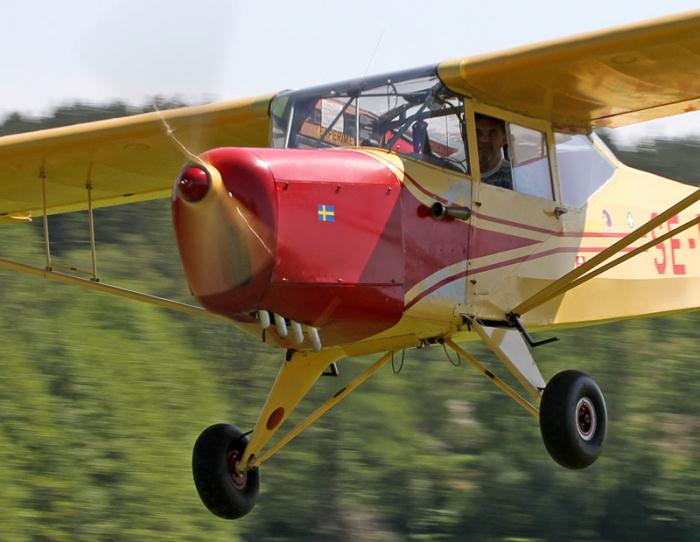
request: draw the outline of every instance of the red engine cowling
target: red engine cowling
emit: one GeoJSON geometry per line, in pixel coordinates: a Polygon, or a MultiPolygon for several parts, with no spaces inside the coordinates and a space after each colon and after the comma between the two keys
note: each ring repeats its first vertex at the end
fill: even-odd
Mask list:
{"type": "Polygon", "coordinates": [[[395,174],[377,159],[357,151],[341,149],[315,150],[220,148],[201,155],[208,167],[189,166],[183,170],[175,186],[172,204],[175,230],[184,268],[190,287],[205,308],[241,321],[250,321],[252,313],[263,308],[298,322],[320,328],[326,345],[358,340],[388,328],[399,320],[403,311],[404,278],[405,270],[402,234],[401,189],[395,174]]]}

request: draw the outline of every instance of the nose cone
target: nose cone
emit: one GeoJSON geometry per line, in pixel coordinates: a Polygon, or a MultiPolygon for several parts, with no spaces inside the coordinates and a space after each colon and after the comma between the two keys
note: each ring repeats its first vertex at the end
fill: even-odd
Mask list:
{"type": "Polygon", "coordinates": [[[256,310],[269,284],[275,261],[276,204],[274,194],[274,179],[266,164],[248,149],[224,148],[210,151],[201,156],[206,166],[198,171],[199,166],[187,166],[176,181],[172,201],[174,227],[184,269],[191,290],[203,305],[210,310],[231,316],[256,310]],[[207,175],[209,186],[204,190],[207,175]]]}

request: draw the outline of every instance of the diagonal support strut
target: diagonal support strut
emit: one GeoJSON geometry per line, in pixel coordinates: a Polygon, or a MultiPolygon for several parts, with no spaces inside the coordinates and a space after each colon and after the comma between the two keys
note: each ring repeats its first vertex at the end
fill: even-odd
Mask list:
{"type": "MultiPolygon", "coordinates": [[[[624,249],[656,228],[667,220],[700,200],[700,189],[698,189],[657,216],[650,220],[591,259],[575,269],[567,273],[549,285],[522,302],[510,311],[513,315],[520,316],[526,313],[603,272],[595,269],[624,249]]],[[[688,228],[698,223],[698,219],[696,218],[647,244],[615,260],[603,269],[607,270],[617,265],[639,253],[688,228]]]]}

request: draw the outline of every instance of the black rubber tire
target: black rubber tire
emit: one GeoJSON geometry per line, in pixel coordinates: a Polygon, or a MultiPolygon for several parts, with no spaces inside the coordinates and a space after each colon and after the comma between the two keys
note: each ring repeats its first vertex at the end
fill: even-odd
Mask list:
{"type": "Polygon", "coordinates": [[[600,455],[607,431],[607,411],[603,395],[596,382],[586,374],[571,369],[556,374],[547,385],[543,393],[540,406],[540,428],[545,447],[553,459],[562,466],[571,469],[582,469],[593,463],[600,455]]]}
{"type": "Polygon", "coordinates": [[[228,424],[217,424],[209,427],[202,432],[194,445],[192,462],[194,482],[202,502],[214,514],[225,519],[237,519],[249,513],[255,504],[259,490],[260,480],[259,470],[252,470],[242,475],[232,476],[231,463],[242,456],[248,441],[240,430],[228,424]]]}

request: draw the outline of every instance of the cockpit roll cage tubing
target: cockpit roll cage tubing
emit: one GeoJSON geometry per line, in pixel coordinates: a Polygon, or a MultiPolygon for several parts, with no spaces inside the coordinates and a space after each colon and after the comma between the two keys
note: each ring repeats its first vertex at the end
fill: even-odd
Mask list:
{"type": "Polygon", "coordinates": [[[408,130],[412,125],[414,119],[419,120],[423,118],[422,113],[431,106],[432,100],[432,94],[429,94],[424,102],[416,113],[405,119],[400,128],[385,145],[388,148],[392,148],[396,141],[400,139],[408,130]]]}
{"type": "Polygon", "coordinates": [[[329,95],[319,96],[306,96],[306,91],[300,92],[298,96],[290,100],[287,109],[285,148],[295,145],[294,140],[299,136],[296,132],[311,113],[314,104],[318,105],[318,100],[342,100],[342,106],[327,126],[323,127],[318,138],[318,143],[323,145],[328,134],[332,131],[349,107],[354,103],[355,107],[355,129],[354,146],[360,146],[360,118],[361,114],[360,103],[363,98],[401,96],[406,102],[383,113],[377,117],[375,123],[378,131],[383,134],[379,145],[385,148],[390,148],[410,130],[414,122],[426,118],[436,118],[455,114],[459,119],[460,132],[464,141],[463,107],[454,107],[446,97],[464,99],[448,90],[437,76],[430,76],[434,78],[432,85],[410,92],[398,92],[393,81],[387,81],[386,85],[395,90],[389,94],[380,92],[363,94],[343,90],[331,91],[329,95]],[[431,111],[435,101],[442,107],[435,112],[431,111]],[[305,106],[299,113],[296,102],[304,102],[305,106]],[[418,107],[418,110],[406,117],[407,110],[418,107]],[[385,141],[387,131],[394,132],[389,141],[385,141]],[[299,118],[294,118],[295,110],[300,114],[299,118]]]}
{"type": "Polygon", "coordinates": [[[384,85],[391,85],[408,80],[429,77],[438,77],[437,64],[413,69],[354,79],[297,90],[285,90],[272,97],[272,101],[284,97],[292,98],[292,102],[299,98],[345,96],[356,96],[361,95],[363,90],[384,85]]]}
{"type": "MultiPolygon", "coordinates": [[[[364,90],[385,85],[392,87],[396,96],[404,97],[421,95],[426,91],[400,93],[396,92],[396,83],[423,78],[433,78],[440,81],[437,69],[437,64],[417,68],[373,76],[342,81],[299,90],[286,90],[275,95],[270,102],[269,110],[270,116],[276,100],[286,98],[290,101],[283,115],[287,115],[286,130],[284,141],[284,148],[289,148],[294,140],[293,129],[295,125],[294,118],[298,108],[297,104],[311,98],[341,98],[346,97],[355,99],[356,103],[363,97],[385,97],[386,93],[375,93],[361,94],[364,90]]],[[[356,117],[356,139],[355,144],[359,145],[359,111],[356,117]]],[[[350,99],[345,108],[353,102],[350,99]]],[[[440,85],[444,86],[441,81],[440,85]]]]}
{"type": "Polygon", "coordinates": [[[284,148],[289,148],[290,140],[292,132],[292,128],[295,111],[295,103],[292,99],[290,102],[290,107],[289,116],[287,122],[286,131],[285,135],[284,148]]]}
{"type": "MultiPolygon", "coordinates": [[[[408,117],[403,116],[398,120],[386,124],[387,129],[392,130],[398,126],[406,124],[408,120],[416,120],[419,118],[438,118],[453,115],[457,116],[461,120],[460,128],[464,129],[463,118],[463,107],[456,107],[445,100],[441,100],[437,97],[439,102],[444,105],[444,108],[434,111],[428,116],[422,114],[425,108],[425,104],[420,110],[408,117]]],[[[400,108],[404,108],[403,114],[408,109],[417,105],[415,104],[405,104],[400,108]]],[[[463,100],[464,97],[457,95],[451,96],[463,100]]],[[[396,109],[383,115],[384,118],[389,113],[395,113],[396,109]]],[[[381,116],[377,122],[384,122],[381,116]]],[[[436,95],[432,95],[432,100],[436,99],[436,95]]],[[[394,114],[393,118],[398,116],[394,114]]]]}
{"type": "MultiPolygon", "coordinates": [[[[331,122],[321,134],[319,138],[320,141],[324,141],[325,137],[333,128],[342,115],[343,115],[350,105],[356,98],[352,96],[349,96],[346,102],[338,113],[331,122]]],[[[357,143],[357,134],[355,139],[357,143]]],[[[357,111],[356,114],[357,117],[357,111]]]]}
{"type": "Polygon", "coordinates": [[[612,245],[599,254],[563,276],[521,303],[513,309],[510,314],[516,317],[520,316],[606,271],[622,263],[632,257],[682,232],[700,222],[700,216],[693,219],[644,245],[598,269],[597,267],[683,210],[691,206],[700,199],[700,188],[692,193],[612,245]]]}

